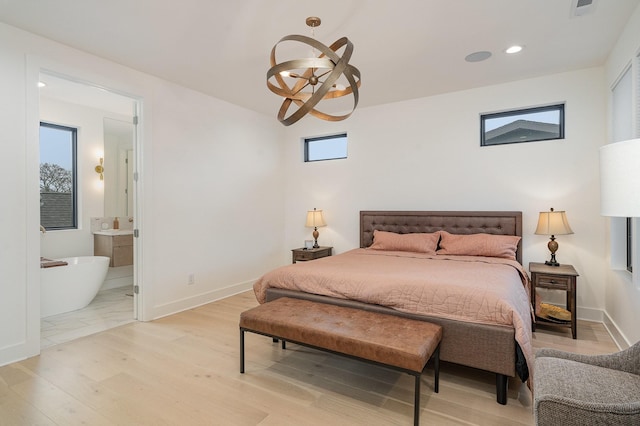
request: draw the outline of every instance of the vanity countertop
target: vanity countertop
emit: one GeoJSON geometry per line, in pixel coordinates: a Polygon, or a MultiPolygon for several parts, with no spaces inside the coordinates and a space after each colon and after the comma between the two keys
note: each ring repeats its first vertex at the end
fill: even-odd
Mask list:
{"type": "Polygon", "coordinates": [[[94,231],[93,234],[98,235],[112,236],[129,235],[133,235],[133,230],[131,229],[106,229],[108,230],[104,230],[94,231]]]}

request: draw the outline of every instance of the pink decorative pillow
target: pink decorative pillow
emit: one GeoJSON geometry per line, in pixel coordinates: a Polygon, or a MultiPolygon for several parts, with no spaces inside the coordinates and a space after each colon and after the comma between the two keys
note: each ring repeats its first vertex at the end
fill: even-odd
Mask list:
{"type": "Polygon", "coordinates": [[[449,255],[466,255],[496,257],[516,260],[516,252],[518,243],[522,237],[517,236],[485,234],[484,233],[474,234],[451,234],[445,231],[440,231],[441,234],[440,247],[436,254],[449,255]]]}
{"type": "Polygon", "coordinates": [[[431,233],[418,233],[400,234],[386,231],[374,230],[374,235],[373,244],[368,248],[377,250],[398,251],[403,251],[430,254],[436,254],[436,250],[440,236],[439,232],[431,233]]]}

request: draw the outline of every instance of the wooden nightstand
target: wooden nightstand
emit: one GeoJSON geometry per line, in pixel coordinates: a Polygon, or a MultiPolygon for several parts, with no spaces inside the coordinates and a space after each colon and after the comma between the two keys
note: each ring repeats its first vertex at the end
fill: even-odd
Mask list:
{"type": "Polygon", "coordinates": [[[292,263],[296,263],[298,261],[307,261],[325,257],[332,255],[332,247],[321,247],[309,249],[302,248],[292,249],[292,263]]]}
{"type": "MultiPolygon", "coordinates": [[[[534,309],[536,305],[536,296],[535,292],[536,288],[544,288],[548,289],[561,290],[566,292],[566,309],[571,312],[571,320],[570,325],[573,339],[576,339],[577,333],[576,310],[576,285],[578,274],[572,265],[565,264],[558,266],[550,266],[543,263],[530,262],[529,267],[531,275],[531,299],[534,309]]],[[[536,316],[536,321],[547,324],[559,326],[569,326],[552,322],[536,316]]],[[[532,330],[535,331],[535,323],[532,323],[532,330]]]]}

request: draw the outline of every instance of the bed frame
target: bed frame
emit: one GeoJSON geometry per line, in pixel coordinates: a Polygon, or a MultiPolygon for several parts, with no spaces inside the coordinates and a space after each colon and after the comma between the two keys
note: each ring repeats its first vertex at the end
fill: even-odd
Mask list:
{"type": "MultiPolygon", "coordinates": [[[[401,312],[382,306],[289,290],[270,288],[267,292],[267,302],[282,297],[293,297],[390,314],[431,322],[443,326],[443,335],[440,352],[441,360],[496,373],[496,392],[497,402],[503,405],[507,403],[507,393],[508,377],[516,377],[517,347],[514,328],[509,326],[479,324],[401,312]]],[[[360,211],[360,248],[367,248],[373,241],[373,230],[380,230],[399,233],[418,233],[442,230],[455,234],[470,234],[481,233],[522,236],[522,213],[513,211],[490,212],[486,211],[360,211]]],[[[522,245],[520,241],[515,258],[522,263],[522,245]]]]}

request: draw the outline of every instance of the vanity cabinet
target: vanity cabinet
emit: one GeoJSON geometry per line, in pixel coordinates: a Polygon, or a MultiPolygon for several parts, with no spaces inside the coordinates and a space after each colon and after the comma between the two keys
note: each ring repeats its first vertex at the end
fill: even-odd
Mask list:
{"type": "Polygon", "coordinates": [[[133,265],[133,235],[104,235],[94,234],[94,255],[99,256],[106,256],[111,258],[109,267],[116,267],[129,265],[133,265]]]}

